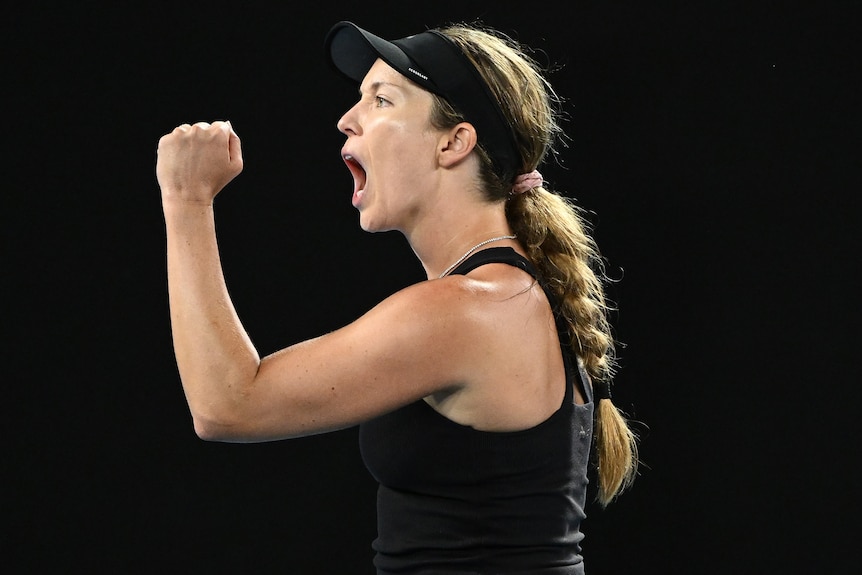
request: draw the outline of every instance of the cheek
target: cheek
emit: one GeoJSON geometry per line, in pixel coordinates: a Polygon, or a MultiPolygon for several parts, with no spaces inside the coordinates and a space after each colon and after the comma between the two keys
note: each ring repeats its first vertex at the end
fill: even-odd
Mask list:
{"type": "Polygon", "coordinates": [[[434,169],[436,160],[436,150],[439,134],[426,123],[419,122],[415,119],[422,112],[413,112],[408,117],[398,118],[390,115],[372,127],[368,125],[366,133],[373,144],[371,150],[372,167],[377,175],[379,184],[385,188],[390,188],[405,193],[408,187],[412,189],[420,185],[425,174],[434,169]]]}
{"type": "Polygon", "coordinates": [[[386,169],[386,186],[398,192],[398,196],[405,198],[416,193],[421,193],[421,189],[429,182],[435,165],[433,160],[434,156],[427,145],[421,145],[417,142],[411,142],[393,150],[394,159],[386,169]]]}
{"type": "Polygon", "coordinates": [[[385,159],[384,172],[388,175],[400,175],[410,177],[410,173],[414,173],[418,170],[432,169],[434,165],[436,140],[431,138],[427,132],[421,132],[417,130],[401,129],[392,131],[382,139],[378,148],[378,159],[385,159]]]}
{"type": "Polygon", "coordinates": [[[426,131],[414,130],[410,132],[405,131],[404,137],[397,149],[397,153],[403,158],[404,163],[416,167],[423,167],[429,169],[433,168],[436,157],[436,152],[437,140],[436,135],[426,131]]]}

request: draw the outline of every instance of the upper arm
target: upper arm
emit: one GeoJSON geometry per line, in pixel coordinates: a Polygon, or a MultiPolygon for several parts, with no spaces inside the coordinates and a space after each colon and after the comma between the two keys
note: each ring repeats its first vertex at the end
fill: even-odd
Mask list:
{"type": "Polygon", "coordinates": [[[206,434],[215,439],[242,441],[260,441],[319,433],[351,426],[441,390],[458,388],[464,380],[466,358],[473,331],[469,302],[471,295],[458,280],[442,282],[423,282],[394,294],[352,323],[326,335],[291,346],[264,358],[254,380],[237,390],[231,413],[209,424],[206,434]]]}

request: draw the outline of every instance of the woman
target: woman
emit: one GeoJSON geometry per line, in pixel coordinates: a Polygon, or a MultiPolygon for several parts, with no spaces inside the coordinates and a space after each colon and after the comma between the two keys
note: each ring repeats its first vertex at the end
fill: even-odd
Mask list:
{"type": "Polygon", "coordinates": [[[574,205],[545,189],[538,168],[560,131],[555,118],[555,95],[534,64],[510,38],[474,27],[454,26],[389,42],[342,21],[326,37],[327,54],[335,69],[360,85],[360,99],[337,123],[346,140],[341,154],[354,179],[353,202],[365,231],[400,230],[420,260],[429,279],[395,293],[346,327],[260,358],[240,322],[228,296],[219,260],[213,217],[214,196],[243,169],[240,140],[228,122],[184,124],[160,140],[157,168],[167,228],[170,307],[176,358],[197,434],[205,440],[264,441],[316,434],[359,424],[361,455],[380,484],[375,563],[379,573],[583,573],[579,525],[584,516],[588,463],[594,436],[600,501],[605,506],[635,477],[636,439],[610,400],[613,343],[607,320],[597,252],[574,205]]]}

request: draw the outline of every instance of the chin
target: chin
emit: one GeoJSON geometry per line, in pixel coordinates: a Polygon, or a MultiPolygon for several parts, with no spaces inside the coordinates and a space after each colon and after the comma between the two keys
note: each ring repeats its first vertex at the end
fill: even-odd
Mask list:
{"type": "Polygon", "coordinates": [[[387,225],[385,221],[376,220],[372,218],[368,212],[360,212],[359,223],[360,227],[363,231],[371,233],[384,232],[395,230],[396,228],[390,225],[387,225]]]}
{"type": "Polygon", "coordinates": [[[360,228],[365,232],[374,233],[381,231],[383,231],[377,223],[369,216],[365,212],[360,212],[359,221],[360,228]]]}

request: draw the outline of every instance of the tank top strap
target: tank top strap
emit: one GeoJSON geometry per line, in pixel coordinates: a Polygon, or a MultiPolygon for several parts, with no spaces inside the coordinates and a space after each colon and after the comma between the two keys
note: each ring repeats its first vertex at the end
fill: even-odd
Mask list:
{"type": "Polygon", "coordinates": [[[459,274],[464,275],[480,266],[492,263],[503,263],[518,267],[530,274],[533,278],[539,280],[538,275],[533,265],[530,261],[510,247],[496,247],[485,249],[475,253],[455,268],[449,275],[459,274]]]}
{"type": "Polygon", "coordinates": [[[464,275],[481,266],[493,263],[504,263],[521,269],[531,275],[541,286],[551,306],[560,340],[567,382],[564,401],[571,403],[574,400],[572,382],[579,380],[581,391],[586,394],[587,401],[592,401],[591,384],[581,362],[576,360],[569,343],[570,337],[567,325],[561,313],[556,295],[548,288],[530,261],[510,247],[494,247],[477,252],[456,267],[449,275],[464,275]]]}

